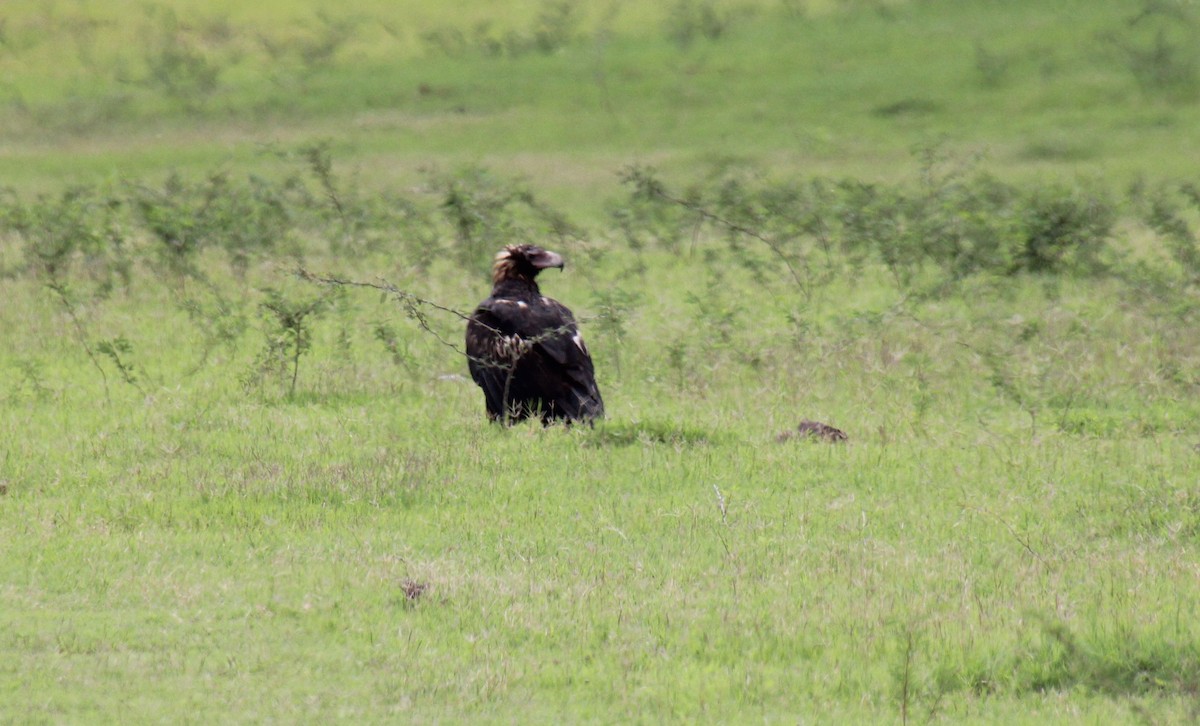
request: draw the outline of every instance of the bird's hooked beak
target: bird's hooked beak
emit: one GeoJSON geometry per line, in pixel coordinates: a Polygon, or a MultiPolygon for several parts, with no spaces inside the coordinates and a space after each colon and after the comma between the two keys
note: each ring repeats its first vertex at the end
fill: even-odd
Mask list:
{"type": "Polygon", "coordinates": [[[557,268],[561,270],[565,269],[565,263],[563,259],[559,254],[546,250],[540,250],[530,260],[536,269],[541,270],[549,268],[557,268]]]}

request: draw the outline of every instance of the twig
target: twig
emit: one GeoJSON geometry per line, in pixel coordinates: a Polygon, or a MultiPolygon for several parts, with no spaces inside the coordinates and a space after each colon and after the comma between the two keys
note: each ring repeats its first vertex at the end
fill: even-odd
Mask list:
{"type": "Polygon", "coordinates": [[[333,177],[332,162],[328,154],[328,142],[322,142],[306,147],[303,151],[312,171],[317,178],[328,199],[333,206],[343,226],[343,231],[348,233],[350,225],[333,177]]]}
{"type": "Polygon", "coordinates": [[[984,514],[994,519],[1003,525],[1014,539],[1027,551],[1045,566],[1049,567],[1047,560],[1036,550],[1032,546],[1025,538],[1021,536],[1011,524],[1001,517],[984,508],[964,505],[964,509],[984,514]]]}
{"type": "MultiPolygon", "coordinates": [[[[388,281],[366,282],[318,275],[299,267],[295,275],[306,281],[329,286],[357,287],[371,289],[386,293],[401,303],[410,317],[415,320],[420,328],[432,335],[441,343],[469,361],[483,367],[507,371],[502,397],[503,407],[503,421],[506,425],[510,420],[509,392],[517,366],[522,357],[540,343],[572,331],[577,327],[577,321],[573,320],[528,339],[522,340],[520,345],[514,346],[514,359],[510,362],[471,356],[460,346],[448,340],[432,327],[423,308],[429,308],[448,313],[466,322],[472,322],[499,336],[504,334],[501,330],[477,320],[473,320],[472,316],[459,310],[421,297],[401,289],[388,281]]],[[[591,316],[580,320],[589,322],[606,316],[591,316]]]]}
{"type": "Polygon", "coordinates": [[[731,231],[749,236],[763,243],[784,263],[790,274],[798,286],[807,293],[809,289],[808,283],[802,279],[789,258],[772,238],[756,230],[726,218],[692,201],[674,196],[658,185],[653,185],[651,189],[651,193],[670,203],[680,206],[696,214],[704,220],[714,222],[731,231]]]}
{"type": "Polygon", "coordinates": [[[79,341],[93,365],[101,375],[106,402],[111,404],[111,400],[106,373],[88,342],[86,332],[70,300],[65,287],[57,278],[53,278],[47,283],[47,287],[57,295],[73,324],[79,341]]]}
{"type": "MultiPolygon", "coordinates": [[[[452,314],[464,321],[470,321],[470,316],[463,312],[420,297],[401,289],[390,283],[383,281],[376,283],[342,279],[317,275],[301,268],[295,273],[303,280],[325,285],[368,288],[377,290],[391,295],[403,305],[407,313],[415,320],[422,329],[431,334],[444,345],[469,358],[465,351],[445,338],[430,326],[429,322],[421,308],[428,307],[452,314]]],[[[489,327],[491,331],[499,333],[499,331],[489,327]]]]}

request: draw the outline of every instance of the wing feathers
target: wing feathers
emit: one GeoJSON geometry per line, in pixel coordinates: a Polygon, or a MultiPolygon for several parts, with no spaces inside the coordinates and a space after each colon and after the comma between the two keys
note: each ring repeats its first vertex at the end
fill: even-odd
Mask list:
{"type": "Polygon", "coordinates": [[[546,423],[552,419],[589,420],[603,415],[603,403],[595,380],[592,360],[569,309],[556,301],[541,296],[530,299],[492,297],[480,304],[468,322],[466,337],[468,364],[472,377],[484,392],[488,414],[493,419],[506,417],[517,420],[536,414],[546,423]]]}

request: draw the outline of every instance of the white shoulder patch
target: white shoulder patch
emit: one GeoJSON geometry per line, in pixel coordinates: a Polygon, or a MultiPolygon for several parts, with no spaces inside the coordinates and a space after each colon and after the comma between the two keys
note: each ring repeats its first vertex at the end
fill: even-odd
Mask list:
{"type": "Polygon", "coordinates": [[[586,345],[583,340],[582,336],[577,332],[572,336],[572,341],[584,354],[588,354],[588,351],[586,345]]]}

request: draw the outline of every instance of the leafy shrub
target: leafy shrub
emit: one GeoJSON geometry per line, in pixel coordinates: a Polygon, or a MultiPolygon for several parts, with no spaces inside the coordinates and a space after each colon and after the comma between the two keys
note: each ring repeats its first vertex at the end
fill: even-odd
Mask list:
{"type": "Polygon", "coordinates": [[[312,321],[320,317],[342,293],[339,287],[329,287],[314,296],[306,296],[275,288],[263,289],[266,299],[260,304],[266,319],[264,331],[266,343],[254,367],[243,382],[248,387],[260,382],[265,375],[273,372],[288,381],[288,395],[293,396],[296,390],[300,360],[312,347],[312,321]]]}
{"type": "Polygon", "coordinates": [[[1033,190],[1023,202],[1020,223],[1022,244],[1014,261],[1014,271],[1042,272],[1096,271],[1100,263],[1099,257],[1115,224],[1116,214],[1113,203],[1100,193],[1083,189],[1060,186],[1049,186],[1033,190]]]}
{"type": "Polygon", "coordinates": [[[1188,185],[1178,190],[1167,187],[1160,188],[1151,198],[1147,221],[1154,230],[1171,241],[1176,260],[1182,263],[1184,267],[1190,271],[1194,271],[1198,268],[1192,248],[1197,243],[1197,236],[1189,217],[1184,202],[1189,197],[1199,210],[1200,204],[1195,202],[1195,191],[1187,195],[1188,185]],[[1184,191],[1184,196],[1178,193],[1184,191]]]}
{"type": "Polygon", "coordinates": [[[495,251],[506,244],[525,241],[514,214],[514,207],[527,193],[494,177],[490,172],[480,167],[469,167],[456,174],[437,177],[432,181],[440,199],[442,214],[453,230],[456,255],[462,264],[485,267],[495,251]]]}
{"type": "Polygon", "coordinates": [[[489,22],[478,23],[469,33],[452,26],[444,26],[422,33],[421,38],[427,47],[449,56],[459,56],[473,52],[488,56],[504,56],[515,58],[534,52],[549,54],[566,47],[578,39],[578,28],[582,4],[580,0],[543,0],[534,20],[529,28],[509,30],[498,34],[489,22]]]}
{"type": "Polygon", "coordinates": [[[539,199],[523,184],[515,180],[499,178],[487,169],[477,166],[468,166],[454,173],[431,175],[430,186],[440,203],[441,218],[452,227],[453,253],[463,265],[487,269],[495,252],[507,244],[538,243],[546,236],[553,236],[563,243],[582,236],[582,232],[561,213],[539,199]]]}
{"type": "Polygon", "coordinates": [[[1183,3],[1168,3],[1147,0],[1139,12],[1119,29],[1103,36],[1114,49],[1141,89],[1147,93],[1191,100],[1200,93],[1200,30],[1190,9],[1183,3]]]}
{"type": "Polygon", "coordinates": [[[717,11],[715,0],[676,0],[670,8],[664,24],[667,36],[682,48],[686,48],[700,38],[715,40],[725,34],[731,21],[729,14],[717,11]]]}
{"type": "Polygon", "coordinates": [[[529,35],[532,46],[542,53],[551,53],[567,45],[575,39],[579,17],[579,9],[581,4],[579,0],[545,0],[540,7],[536,19],[529,35]]]}
{"type": "Polygon", "coordinates": [[[301,220],[314,236],[326,241],[333,252],[342,254],[394,249],[409,265],[425,270],[437,254],[439,233],[433,214],[408,198],[389,192],[365,192],[353,173],[346,180],[335,171],[330,142],[320,141],[275,154],[287,162],[301,162],[318,187],[316,191],[309,189],[299,177],[288,177],[277,189],[296,224],[301,220]]]}
{"type": "Polygon", "coordinates": [[[935,146],[920,150],[920,183],[916,193],[904,195],[903,207],[908,226],[905,235],[907,258],[901,260],[902,266],[916,267],[925,262],[936,264],[955,279],[979,272],[1009,269],[1015,235],[1013,206],[1016,193],[1013,188],[988,175],[981,173],[969,174],[973,160],[963,163],[944,158],[935,146]]]}
{"type": "Polygon", "coordinates": [[[1116,218],[1116,206],[1106,193],[1082,186],[1048,185],[1024,191],[983,173],[968,173],[970,166],[949,166],[932,150],[924,151],[918,186],[872,183],[855,180],[766,181],[727,176],[682,195],[673,194],[649,169],[627,169],[623,181],[632,189],[627,203],[611,214],[627,243],[636,250],[653,243],[675,251],[687,231],[696,239],[702,229],[712,229],[733,254],[733,259],[761,279],[771,263],[780,263],[806,294],[828,281],[845,265],[857,268],[871,259],[883,263],[902,286],[909,286],[922,271],[934,270],[954,281],[976,273],[1015,274],[1023,272],[1097,272],[1116,218]]]}
{"type": "Polygon", "coordinates": [[[641,303],[641,295],[614,284],[611,288],[594,290],[592,296],[593,305],[597,312],[597,317],[594,322],[594,329],[602,336],[607,338],[605,349],[611,352],[616,375],[620,376],[621,366],[620,354],[625,342],[629,317],[641,303]]]}
{"type": "Polygon", "coordinates": [[[1145,223],[1165,241],[1167,251],[1182,273],[1185,279],[1194,285],[1200,283],[1200,236],[1189,221],[1187,207],[1192,206],[1193,212],[1200,211],[1200,189],[1190,184],[1186,184],[1176,189],[1160,187],[1150,194],[1143,215],[1145,223]]]}
{"type": "Polygon", "coordinates": [[[99,282],[102,293],[111,290],[118,280],[128,285],[133,264],[125,247],[125,229],[120,200],[91,187],[76,186],[69,188],[57,197],[43,196],[26,205],[13,195],[0,211],[0,226],[19,237],[29,270],[54,281],[67,276],[73,267],[82,264],[90,275],[99,282]]]}
{"type": "Polygon", "coordinates": [[[252,257],[276,252],[282,249],[296,252],[297,246],[284,246],[293,239],[299,215],[305,215],[309,206],[307,193],[294,178],[278,183],[256,175],[240,182],[223,173],[217,172],[200,181],[191,181],[176,173],[169,175],[160,189],[138,185],[130,190],[131,202],[150,237],[159,243],[155,248],[160,261],[174,274],[196,276],[195,259],[202,249],[211,248],[224,250],[235,270],[244,270],[252,257]]]}
{"type": "Polygon", "coordinates": [[[144,57],[147,73],[144,83],[191,109],[197,108],[218,89],[222,64],[205,49],[205,44],[192,37],[170,9],[149,6],[148,12],[153,23],[157,14],[157,26],[149,31],[151,41],[147,44],[144,57]]]}
{"type": "Polygon", "coordinates": [[[236,270],[244,270],[254,255],[271,253],[284,247],[284,243],[292,237],[297,209],[288,191],[294,186],[291,182],[281,185],[259,176],[251,176],[244,182],[232,182],[225,174],[209,177],[208,204],[204,220],[207,235],[227,253],[236,270]]]}
{"type": "Polygon", "coordinates": [[[981,85],[987,88],[996,88],[1003,85],[1009,74],[1012,64],[1012,58],[1008,55],[999,53],[991,50],[981,42],[977,41],[975,47],[975,69],[980,80],[981,85]]]}
{"type": "Polygon", "coordinates": [[[673,204],[666,200],[665,187],[650,168],[631,166],[621,172],[621,182],[628,190],[627,197],[617,204],[610,205],[609,216],[624,242],[635,251],[657,246],[674,251],[678,250],[687,228],[694,225],[696,215],[688,213],[681,204],[673,204]]]}
{"type": "Polygon", "coordinates": [[[189,184],[180,176],[173,173],[165,181],[161,191],[146,187],[138,187],[132,190],[132,202],[146,229],[160,245],[157,249],[160,259],[174,272],[181,274],[193,271],[194,259],[204,240],[203,218],[207,210],[202,192],[199,188],[189,184]]]}
{"type": "Polygon", "coordinates": [[[832,207],[832,217],[840,231],[841,248],[847,254],[860,260],[876,253],[891,266],[902,264],[901,248],[906,226],[903,205],[903,196],[895,189],[882,185],[844,179],[835,186],[832,207]]]}
{"type": "Polygon", "coordinates": [[[259,34],[259,42],[275,66],[291,66],[306,76],[331,65],[338,51],[354,37],[361,23],[358,19],[346,17],[335,17],[324,11],[317,11],[315,15],[317,23],[306,28],[305,32],[273,37],[259,34]]]}

